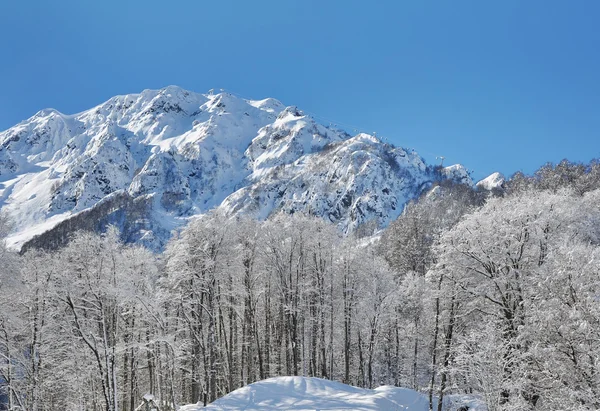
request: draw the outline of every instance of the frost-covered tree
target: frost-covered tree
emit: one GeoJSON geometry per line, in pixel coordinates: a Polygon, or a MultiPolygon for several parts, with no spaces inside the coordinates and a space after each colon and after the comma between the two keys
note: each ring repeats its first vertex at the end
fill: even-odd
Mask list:
{"type": "Polygon", "coordinates": [[[509,195],[513,193],[521,193],[533,190],[551,191],[556,192],[559,190],[567,188],[573,191],[575,194],[582,195],[587,192],[600,188],[600,163],[598,159],[594,159],[587,164],[571,162],[565,159],[557,164],[548,163],[539,168],[532,176],[527,176],[520,172],[515,173],[506,184],[506,191],[509,195]]]}
{"type": "MultiPolygon", "coordinates": [[[[361,325],[358,329],[359,371],[359,385],[374,389],[374,382],[380,383],[375,372],[376,367],[385,369],[383,361],[379,361],[378,355],[382,341],[382,330],[387,329],[394,316],[394,301],[397,296],[397,289],[393,273],[383,258],[369,253],[363,253],[363,257],[368,261],[369,268],[363,272],[359,280],[360,300],[358,307],[357,323],[361,325]]],[[[379,376],[383,373],[378,372],[379,376]]]]}
{"type": "MultiPolygon", "coordinates": [[[[223,290],[230,281],[230,268],[238,262],[232,262],[233,254],[234,222],[220,214],[214,213],[194,221],[183,231],[178,239],[172,241],[166,253],[168,259],[166,267],[168,277],[164,283],[170,292],[166,296],[174,303],[171,322],[183,325],[175,329],[185,344],[181,347],[186,358],[185,365],[186,375],[182,376],[185,386],[189,388],[189,393],[183,398],[190,402],[200,401],[202,392],[207,392],[210,401],[217,398],[219,381],[225,375],[218,370],[225,362],[223,356],[228,354],[221,349],[232,350],[234,347],[225,347],[222,332],[226,332],[223,316],[223,306],[226,302],[223,290]]],[[[226,366],[233,365],[227,362],[226,366]]]]}
{"type": "Polygon", "coordinates": [[[443,275],[431,285],[422,280],[436,261],[436,257],[433,248],[441,234],[458,222],[463,215],[473,210],[483,202],[484,195],[463,184],[445,182],[433,188],[419,200],[408,204],[400,217],[387,229],[382,237],[381,250],[400,278],[401,295],[397,309],[400,315],[396,329],[411,327],[410,337],[412,342],[402,341],[402,348],[395,348],[400,352],[411,353],[410,366],[411,378],[402,382],[416,389],[424,384],[424,379],[428,379],[430,407],[433,407],[433,393],[436,381],[439,358],[439,352],[441,311],[445,306],[440,300],[440,291],[443,275]]]}
{"type": "MultiPolygon", "coordinates": [[[[551,277],[554,281],[561,276],[554,264],[564,263],[565,245],[574,241],[579,244],[591,244],[597,236],[598,211],[597,206],[598,192],[591,192],[581,198],[568,191],[546,192],[529,193],[502,199],[492,199],[480,210],[470,215],[442,236],[436,253],[438,260],[435,270],[437,276],[444,276],[447,289],[452,298],[459,298],[462,304],[461,315],[474,314],[478,320],[458,338],[460,346],[456,361],[462,364],[466,379],[483,383],[478,388],[495,401],[488,404],[491,409],[532,409],[540,403],[547,404],[549,396],[546,382],[542,382],[542,374],[535,354],[540,348],[541,323],[537,317],[545,312],[540,304],[547,292],[543,284],[551,277]],[[478,325],[493,326],[484,333],[478,325]]],[[[574,269],[570,274],[581,278],[582,273],[574,269]]],[[[547,340],[546,345],[557,344],[559,340],[547,340]]]]}

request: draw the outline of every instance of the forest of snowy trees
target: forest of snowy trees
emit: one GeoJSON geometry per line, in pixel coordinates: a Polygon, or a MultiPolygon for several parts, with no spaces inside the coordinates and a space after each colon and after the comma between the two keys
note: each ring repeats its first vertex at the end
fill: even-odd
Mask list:
{"type": "MultiPolygon", "coordinates": [[[[431,406],[450,393],[480,394],[490,410],[600,410],[600,163],[574,164],[566,162],[542,167],[533,176],[515,175],[495,192],[481,192],[464,185],[442,183],[406,207],[400,218],[374,237],[369,226],[345,238],[333,226],[314,216],[281,215],[263,222],[243,218],[231,219],[215,213],[196,219],[172,239],[164,253],[156,255],[140,247],[122,244],[115,229],[101,234],[78,232],[66,247],[56,251],[29,250],[21,256],[0,248],[0,389],[10,410],[80,410],[133,411],[147,392],[153,394],[164,411],[201,400],[205,394],[209,402],[248,383],[274,376],[291,375],[317,376],[361,387],[375,387],[386,384],[412,388],[429,395],[431,406]]],[[[0,219],[0,237],[8,232],[10,223],[0,219]]]]}

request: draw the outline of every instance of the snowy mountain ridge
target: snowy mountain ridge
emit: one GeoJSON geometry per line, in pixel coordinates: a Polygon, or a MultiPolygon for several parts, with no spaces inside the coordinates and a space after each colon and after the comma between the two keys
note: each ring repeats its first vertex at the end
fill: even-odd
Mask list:
{"type": "Polygon", "coordinates": [[[163,247],[172,230],[183,225],[189,218],[217,208],[230,214],[243,213],[262,219],[279,211],[312,213],[334,222],[344,231],[351,231],[364,222],[374,220],[382,227],[397,217],[407,201],[417,196],[437,178],[447,178],[473,184],[462,165],[451,166],[437,173],[415,152],[392,146],[366,133],[351,136],[344,131],[321,124],[295,107],[286,107],[276,99],[246,100],[226,92],[201,94],[170,86],[162,89],[114,97],[92,109],[73,115],[66,115],[52,109],[41,110],[32,117],[0,133],[0,206],[13,220],[15,229],[8,240],[12,247],[19,248],[29,240],[84,212],[91,213],[103,203],[104,222],[120,225],[127,241],[139,241],[155,249],[163,247]],[[123,214],[123,201],[135,209],[135,216],[123,214]]]}

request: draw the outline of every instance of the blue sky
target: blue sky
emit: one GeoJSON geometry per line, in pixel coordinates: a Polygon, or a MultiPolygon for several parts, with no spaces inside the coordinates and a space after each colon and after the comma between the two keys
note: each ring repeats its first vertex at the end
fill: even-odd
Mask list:
{"type": "Polygon", "coordinates": [[[147,0],[143,1],[21,0],[0,2],[0,129],[5,129],[49,106],[70,114],[89,108],[113,96],[174,84],[197,92],[219,87],[252,98],[273,97],[329,120],[381,136],[395,144],[415,149],[431,163],[442,154],[448,163],[462,162],[479,178],[497,170],[509,175],[518,170],[531,172],[545,162],[567,158],[579,162],[600,156],[600,2],[595,0],[565,1],[352,1],[147,0]]]}

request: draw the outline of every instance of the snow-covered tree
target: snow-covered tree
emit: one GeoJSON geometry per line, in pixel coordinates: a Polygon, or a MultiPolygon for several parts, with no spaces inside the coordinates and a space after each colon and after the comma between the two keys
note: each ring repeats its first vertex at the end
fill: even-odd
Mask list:
{"type": "MultiPolygon", "coordinates": [[[[458,337],[461,345],[457,361],[464,365],[467,380],[482,382],[481,390],[486,389],[485,395],[496,400],[489,404],[491,409],[530,409],[547,401],[548,393],[535,354],[540,348],[541,323],[537,317],[545,312],[540,305],[546,293],[543,284],[551,277],[556,282],[561,273],[554,268],[556,263],[564,264],[564,246],[575,241],[580,244],[589,244],[596,237],[597,227],[593,228],[582,222],[598,221],[597,192],[592,192],[582,198],[568,191],[551,192],[543,191],[512,196],[502,199],[492,199],[481,209],[470,215],[442,236],[436,254],[439,259],[434,272],[447,278],[446,285],[449,294],[461,301],[462,309],[461,315],[476,313],[478,318],[471,329],[458,337]],[[494,326],[484,334],[477,325],[494,326]],[[490,368],[482,369],[487,364],[490,368]]],[[[582,276],[574,269],[570,275],[582,276]]],[[[554,344],[559,340],[549,340],[546,344],[554,344]]],[[[586,258],[593,258],[591,253],[586,258]]]]}

